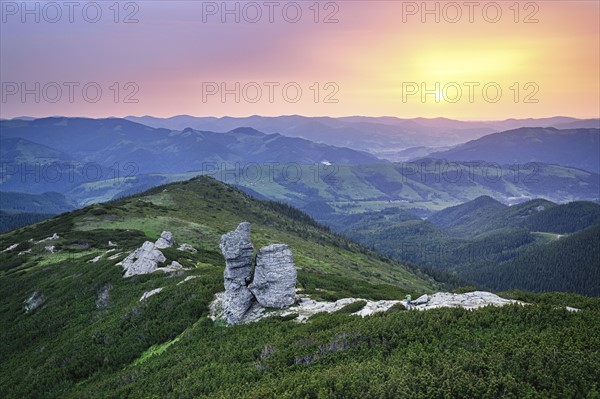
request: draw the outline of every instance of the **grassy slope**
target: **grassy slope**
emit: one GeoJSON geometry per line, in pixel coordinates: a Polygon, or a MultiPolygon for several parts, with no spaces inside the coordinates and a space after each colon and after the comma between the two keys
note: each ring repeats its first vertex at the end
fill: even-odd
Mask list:
{"type": "Polygon", "coordinates": [[[107,204],[97,205],[65,214],[50,220],[0,235],[0,250],[19,242],[16,250],[0,254],[0,323],[3,327],[0,338],[0,397],[61,397],[77,383],[85,381],[95,375],[109,375],[135,362],[150,350],[164,351],[162,344],[169,343],[194,325],[207,312],[214,293],[222,290],[223,259],[218,248],[219,236],[244,220],[252,222],[254,247],[282,241],[290,245],[298,267],[300,288],[324,299],[333,299],[353,295],[376,299],[401,298],[408,292],[415,294],[433,291],[437,287],[430,279],[413,273],[401,265],[382,258],[323,229],[295,210],[278,204],[258,202],[234,189],[211,179],[202,179],[155,188],[146,194],[107,204]],[[194,270],[170,276],[160,273],[123,279],[121,268],[113,265],[146,239],[155,240],[162,230],[172,230],[177,241],[190,243],[200,250],[195,255],[172,250],[164,250],[169,262],[175,259],[194,270]],[[24,301],[34,292],[40,292],[46,299],[42,306],[29,314],[23,311],[24,301]],[[141,303],[139,299],[144,292],[159,287],[165,287],[162,292],[141,303]],[[39,240],[56,233],[61,236],[60,240],[35,244],[39,240]],[[106,255],[108,239],[118,243],[117,250],[106,255]],[[43,247],[52,244],[61,251],[51,255],[43,247]],[[109,291],[109,300],[103,304],[99,299],[103,291],[109,291]],[[184,278],[192,275],[198,277],[179,285],[184,278]],[[95,263],[88,262],[99,254],[102,258],[95,263]],[[108,256],[121,253],[115,260],[109,260],[108,256]],[[18,252],[29,249],[30,253],[19,256],[18,252]]]}

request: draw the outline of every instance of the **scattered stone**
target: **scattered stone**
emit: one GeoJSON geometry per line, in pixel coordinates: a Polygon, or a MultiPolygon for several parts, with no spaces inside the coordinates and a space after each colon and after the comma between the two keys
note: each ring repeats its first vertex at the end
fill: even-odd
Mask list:
{"type": "Polygon", "coordinates": [[[154,243],[146,241],[142,246],[128,256],[121,262],[119,263],[125,271],[124,277],[129,277],[135,275],[153,273],[158,267],[158,263],[162,263],[167,260],[160,250],[157,249],[154,243]]]}
{"type": "Polygon", "coordinates": [[[55,233],[50,237],[48,237],[44,239],[40,240],[36,242],[37,244],[45,242],[54,240],[58,240],[60,238],[58,234],[56,233],[55,233]]]}
{"type": "Polygon", "coordinates": [[[181,271],[185,269],[183,267],[179,262],[175,261],[172,261],[170,265],[163,267],[157,268],[156,271],[162,271],[166,273],[179,272],[183,272],[181,271]]]}
{"type": "Polygon", "coordinates": [[[180,263],[176,261],[172,261],[172,262],[168,267],[175,269],[180,269],[184,267],[180,264],[180,263]]]}
{"type": "Polygon", "coordinates": [[[109,283],[108,283],[104,285],[99,293],[95,303],[98,309],[102,309],[108,307],[110,303],[109,299],[110,297],[110,291],[112,290],[113,286],[109,283]]]}
{"type": "Polygon", "coordinates": [[[139,301],[141,301],[140,302],[145,300],[151,296],[156,294],[162,291],[164,289],[161,287],[145,292],[144,292],[139,301]]]}
{"type": "Polygon", "coordinates": [[[114,247],[118,246],[117,244],[109,240],[108,242],[108,246],[110,247],[114,247]]]}
{"type": "Polygon", "coordinates": [[[189,244],[183,243],[185,244],[181,244],[178,248],[179,251],[187,251],[195,253],[197,252],[197,250],[189,244]]]}
{"type": "Polygon", "coordinates": [[[44,249],[49,252],[52,253],[56,252],[55,251],[55,246],[51,245],[52,246],[45,246],[44,249]]]}
{"type": "Polygon", "coordinates": [[[248,287],[262,307],[270,307],[281,308],[292,305],[295,300],[295,291],[297,274],[295,265],[293,261],[292,253],[286,244],[274,244],[262,248],[257,255],[253,283],[248,287]]]}
{"type": "Polygon", "coordinates": [[[104,252],[108,254],[109,253],[116,251],[116,249],[115,248],[111,249],[110,249],[104,252]]]}
{"type": "Polygon", "coordinates": [[[161,249],[168,248],[172,247],[174,243],[174,239],[172,233],[167,231],[163,231],[160,236],[159,238],[155,243],[156,248],[161,249]]]}
{"type": "Polygon", "coordinates": [[[581,310],[577,308],[566,306],[566,310],[570,312],[580,312],[581,310]]]}
{"type": "Polygon", "coordinates": [[[251,274],[253,251],[253,246],[250,240],[250,223],[245,222],[240,224],[235,231],[224,234],[221,238],[220,243],[220,248],[226,261],[226,267],[224,273],[224,281],[225,293],[223,296],[222,306],[225,319],[231,324],[236,324],[241,322],[245,314],[251,306],[254,300],[254,297],[247,286],[251,278],[251,274]]]}
{"type": "Polygon", "coordinates": [[[199,276],[187,276],[185,279],[176,284],[176,285],[180,285],[184,283],[193,279],[197,278],[199,276]]]}
{"type": "Polygon", "coordinates": [[[111,260],[117,259],[122,253],[123,252],[118,252],[120,253],[117,253],[109,257],[108,259],[111,260]]]}
{"type": "Polygon", "coordinates": [[[411,301],[412,306],[413,305],[417,305],[426,304],[429,300],[429,296],[426,294],[425,294],[415,300],[411,301]]]}
{"type": "Polygon", "coordinates": [[[95,257],[89,261],[87,262],[90,263],[95,263],[97,262],[101,259],[102,255],[99,255],[95,257]]]}
{"type": "Polygon", "coordinates": [[[31,247],[30,249],[28,249],[24,251],[19,252],[18,255],[19,256],[26,254],[28,254],[32,252],[32,251],[31,247]]]}
{"type": "Polygon", "coordinates": [[[45,296],[41,293],[37,291],[35,291],[29,296],[25,302],[24,308],[26,313],[30,312],[36,309],[42,305],[45,301],[46,300],[45,296]]]}
{"type": "Polygon", "coordinates": [[[8,247],[2,251],[3,253],[14,250],[19,244],[17,243],[18,244],[14,244],[8,247]]]}

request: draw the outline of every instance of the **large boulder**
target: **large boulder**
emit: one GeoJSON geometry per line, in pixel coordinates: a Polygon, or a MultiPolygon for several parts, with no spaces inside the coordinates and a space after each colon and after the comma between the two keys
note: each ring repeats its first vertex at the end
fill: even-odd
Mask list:
{"type": "Polygon", "coordinates": [[[260,305],[267,307],[281,308],[292,305],[295,300],[295,291],[297,274],[291,251],[286,244],[273,244],[262,248],[257,255],[253,283],[248,287],[260,305]]]}
{"type": "Polygon", "coordinates": [[[163,249],[172,247],[174,243],[174,239],[172,233],[167,231],[163,231],[160,236],[158,240],[155,243],[156,248],[163,249]]]}
{"type": "Polygon", "coordinates": [[[146,241],[143,245],[128,256],[120,263],[125,271],[124,277],[129,277],[135,275],[153,273],[158,267],[158,263],[162,263],[166,261],[165,257],[159,249],[152,242],[146,241]]]}
{"type": "Polygon", "coordinates": [[[253,246],[250,240],[250,224],[246,222],[239,224],[236,230],[225,234],[221,237],[220,248],[226,261],[226,267],[224,273],[224,282],[225,292],[223,300],[223,308],[224,316],[230,324],[235,324],[240,323],[243,319],[244,315],[251,306],[254,300],[253,294],[249,291],[247,286],[251,279],[251,275],[253,252],[253,246]]]}

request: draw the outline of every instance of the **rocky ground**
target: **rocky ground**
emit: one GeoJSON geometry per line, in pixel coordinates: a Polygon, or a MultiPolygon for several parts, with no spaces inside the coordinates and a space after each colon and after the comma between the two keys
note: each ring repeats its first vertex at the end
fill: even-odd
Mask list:
{"type": "MultiPolygon", "coordinates": [[[[352,303],[362,301],[366,302],[365,307],[351,314],[363,317],[379,312],[386,312],[395,305],[400,304],[409,310],[427,310],[445,307],[459,307],[472,310],[487,306],[502,306],[510,304],[516,304],[527,305],[520,301],[504,299],[490,292],[477,291],[461,294],[455,294],[442,292],[431,295],[424,295],[413,301],[409,306],[406,301],[390,300],[371,301],[359,298],[344,298],[333,302],[317,301],[304,294],[297,294],[295,304],[284,309],[268,309],[258,306],[252,306],[244,316],[241,323],[247,323],[257,321],[266,317],[298,315],[294,320],[298,322],[305,322],[313,315],[324,312],[333,313],[352,303]]],[[[220,293],[215,296],[215,300],[210,305],[211,312],[210,319],[215,320],[224,318],[222,301],[224,293],[220,293]]]]}

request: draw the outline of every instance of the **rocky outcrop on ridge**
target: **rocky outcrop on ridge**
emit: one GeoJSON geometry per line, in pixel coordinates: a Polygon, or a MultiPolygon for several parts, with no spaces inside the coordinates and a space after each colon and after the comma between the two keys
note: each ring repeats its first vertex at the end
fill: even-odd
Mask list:
{"type": "Polygon", "coordinates": [[[248,288],[248,284],[251,279],[251,274],[253,251],[253,246],[250,240],[250,223],[245,222],[239,225],[236,230],[223,235],[220,242],[220,247],[226,262],[226,267],[224,273],[224,281],[225,293],[223,297],[223,309],[225,319],[231,324],[236,324],[241,322],[245,313],[246,313],[252,304],[254,297],[248,288]]]}
{"type": "Polygon", "coordinates": [[[120,263],[124,270],[125,270],[124,277],[129,277],[136,275],[152,273],[158,269],[158,264],[166,261],[166,257],[162,253],[152,242],[146,241],[142,246],[133,252],[120,263]]]}
{"type": "Polygon", "coordinates": [[[262,248],[257,255],[253,282],[249,287],[249,289],[255,297],[259,304],[265,307],[270,307],[281,308],[292,305],[295,300],[295,290],[297,274],[291,251],[286,244],[274,244],[262,248]]]}
{"type": "Polygon", "coordinates": [[[130,254],[122,261],[116,264],[123,267],[125,272],[123,277],[131,277],[131,276],[151,273],[156,271],[171,272],[183,269],[183,267],[178,261],[172,261],[170,265],[159,268],[159,264],[166,262],[166,258],[160,249],[168,248],[173,246],[174,242],[173,236],[171,232],[164,231],[155,243],[147,241],[139,248],[130,254]]]}
{"type": "MultiPolygon", "coordinates": [[[[281,310],[267,310],[259,306],[253,306],[245,315],[242,322],[246,323],[260,320],[266,317],[297,315],[294,320],[298,322],[306,322],[312,315],[323,312],[333,313],[352,303],[360,301],[366,302],[365,307],[351,314],[357,316],[364,317],[380,312],[386,312],[396,305],[401,304],[405,309],[422,311],[444,307],[461,307],[466,309],[473,310],[486,306],[504,306],[510,304],[527,305],[520,301],[504,299],[490,292],[476,291],[463,294],[455,294],[442,292],[430,295],[424,295],[413,301],[410,305],[404,300],[386,300],[374,301],[357,298],[344,298],[334,302],[318,301],[312,299],[306,295],[300,294],[296,296],[296,304],[281,310]]],[[[222,317],[222,308],[223,294],[217,294],[215,300],[210,304],[211,316],[213,320],[222,317]]]]}
{"type": "Polygon", "coordinates": [[[224,319],[231,324],[238,324],[244,322],[247,313],[251,308],[262,307],[271,307],[282,308],[293,304],[295,299],[296,270],[291,252],[286,244],[274,244],[262,248],[257,255],[253,282],[252,280],[253,246],[250,240],[250,223],[244,222],[239,225],[236,230],[225,234],[221,238],[220,247],[226,262],[226,266],[224,274],[224,284],[225,292],[221,297],[220,308],[224,319]]]}
{"type": "Polygon", "coordinates": [[[160,236],[158,240],[154,244],[156,248],[161,249],[168,248],[172,247],[174,243],[174,239],[172,233],[167,231],[163,231],[160,236]]]}

